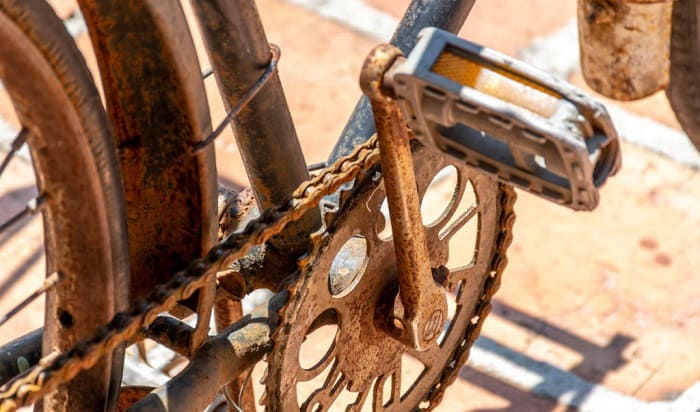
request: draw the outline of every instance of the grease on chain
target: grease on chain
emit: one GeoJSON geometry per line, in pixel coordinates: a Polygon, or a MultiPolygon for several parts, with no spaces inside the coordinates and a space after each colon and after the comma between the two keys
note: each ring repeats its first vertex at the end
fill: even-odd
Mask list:
{"type": "Polygon", "coordinates": [[[259,218],[251,221],[242,232],[231,235],[209,250],[205,256],[190,263],[186,269],[176,274],[167,282],[158,286],[148,297],[132,306],[128,311],[118,313],[109,323],[97,329],[92,337],[79,343],[66,352],[44,359],[37,365],[11,380],[0,388],[0,412],[13,412],[16,408],[34,403],[62,383],[70,380],[83,370],[91,368],[100,358],[131,338],[142,328],[151,323],[159,313],[169,310],[179,301],[188,298],[198,289],[206,285],[216,273],[247,254],[251,247],[265,242],[282,231],[286,225],[300,218],[309,210],[317,206],[323,197],[337,191],[341,186],[376,164],[379,159],[376,136],[354,149],[353,153],[339,159],[332,165],[299,186],[290,199],[281,205],[264,211],[259,218]]]}

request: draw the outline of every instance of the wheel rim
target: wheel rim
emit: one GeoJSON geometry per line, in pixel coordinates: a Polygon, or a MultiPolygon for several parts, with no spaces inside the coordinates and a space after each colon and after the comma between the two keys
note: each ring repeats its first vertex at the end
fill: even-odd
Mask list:
{"type": "MultiPolygon", "coordinates": [[[[18,2],[0,1],[0,69],[0,78],[12,101],[18,119],[28,134],[27,140],[33,162],[37,186],[43,205],[42,211],[47,274],[61,273],[60,282],[47,293],[42,354],[47,355],[56,350],[66,350],[78,341],[89,336],[95,328],[109,320],[114,313],[126,305],[125,288],[117,287],[127,281],[127,254],[125,241],[123,203],[115,154],[111,148],[110,137],[98,97],[85,66],[60,22],[45,3],[37,1],[18,2]]],[[[110,391],[120,379],[120,355],[111,358],[107,356],[94,368],[81,374],[73,381],[63,386],[43,402],[46,410],[89,410],[104,409],[110,391]]]]}

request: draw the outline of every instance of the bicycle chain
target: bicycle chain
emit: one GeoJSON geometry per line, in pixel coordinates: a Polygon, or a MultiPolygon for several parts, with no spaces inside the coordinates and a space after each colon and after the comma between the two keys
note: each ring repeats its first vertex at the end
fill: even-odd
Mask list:
{"type": "MultiPolygon", "coordinates": [[[[333,193],[346,183],[351,181],[361,173],[369,170],[380,160],[376,136],[355,149],[350,155],[343,157],[314,177],[300,185],[288,201],[279,206],[265,210],[260,216],[248,223],[243,231],[231,235],[209,250],[205,257],[195,260],[184,270],[176,274],[166,283],[158,286],[150,295],[133,306],[127,311],[117,313],[109,323],[98,329],[90,339],[81,342],[66,352],[42,359],[38,364],[0,387],[0,412],[9,412],[33,403],[62,383],[70,380],[83,370],[91,368],[100,358],[131,338],[143,327],[151,323],[159,313],[171,309],[178,301],[186,299],[212,279],[218,271],[227,267],[233,262],[245,256],[251,247],[265,242],[282,231],[286,225],[300,218],[310,209],[317,206],[323,197],[333,193]]],[[[478,321],[470,324],[461,343],[446,366],[439,380],[427,394],[425,399],[430,405],[423,410],[430,410],[439,403],[446,387],[455,380],[460,367],[466,360],[470,348],[479,334],[483,321],[490,311],[490,300],[499,288],[501,276],[507,263],[506,251],[512,240],[512,228],[515,217],[513,206],[517,196],[511,186],[500,184],[502,188],[499,200],[503,210],[499,224],[500,228],[495,251],[490,264],[490,273],[478,305],[478,321]]]]}
{"type": "Polygon", "coordinates": [[[228,267],[231,263],[244,257],[252,247],[263,243],[281,232],[286,225],[301,218],[308,210],[317,206],[323,197],[331,194],[363,172],[368,170],[380,160],[376,136],[356,148],[352,153],[340,159],[317,175],[300,185],[288,201],[276,207],[265,210],[258,218],[250,221],[242,232],[232,234],[210,249],[205,256],[190,263],[185,270],[178,272],[167,282],[156,287],[149,296],[133,305],[129,310],[116,314],[109,323],[97,329],[92,337],[75,345],[68,351],[42,359],[38,364],[8,382],[0,388],[0,412],[13,412],[16,408],[34,403],[62,383],[70,380],[83,370],[91,368],[104,355],[110,353],[121,344],[127,342],[142,328],[150,324],[157,315],[172,308],[177,302],[188,298],[198,289],[204,286],[214,278],[217,272],[228,267]]]}

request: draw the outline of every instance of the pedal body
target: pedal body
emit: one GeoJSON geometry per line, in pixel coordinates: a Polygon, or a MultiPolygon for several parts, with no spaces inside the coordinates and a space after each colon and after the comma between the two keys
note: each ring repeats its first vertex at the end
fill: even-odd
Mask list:
{"type": "Polygon", "coordinates": [[[410,128],[419,139],[433,143],[441,149],[483,172],[549,200],[576,210],[592,210],[599,202],[598,188],[617,171],[621,163],[618,137],[611,120],[604,107],[568,84],[530,66],[497,52],[472,43],[440,30],[429,27],[422,32],[416,46],[407,59],[396,62],[387,75],[410,128]]]}

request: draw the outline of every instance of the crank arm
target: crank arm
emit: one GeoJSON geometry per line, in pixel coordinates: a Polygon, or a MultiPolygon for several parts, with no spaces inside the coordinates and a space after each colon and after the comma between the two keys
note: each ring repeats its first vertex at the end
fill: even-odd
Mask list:
{"type": "Polygon", "coordinates": [[[401,342],[420,351],[428,350],[435,342],[442,329],[447,312],[447,307],[444,290],[434,281],[420,209],[420,199],[417,189],[408,132],[400,109],[396,101],[383,93],[381,86],[383,77],[393,61],[402,54],[399,49],[390,45],[380,45],[373,50],[366,59],[361,72],[360,84],[364,93],[369,97],[376,125],[386,197],[388,202],[398,274],[400,301],[388,306],[391,310],[384,314],[386,331],[401,342]]]}
{"type": "Polygon", "coordinates": [[[418,138],[433,143],[441,149],[483,172],[549,200],[576,210],[593,210],[599,202],[598,188],[617,171],[621,163],[618,136],[604,107],[568,84],[523,63],[440,30],[430,28],[422,31],[417,45],[406,59],[397,59],[383,80],[384,89],[392,89],[401,106],[409,126],[418,138]]]}

